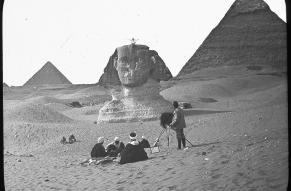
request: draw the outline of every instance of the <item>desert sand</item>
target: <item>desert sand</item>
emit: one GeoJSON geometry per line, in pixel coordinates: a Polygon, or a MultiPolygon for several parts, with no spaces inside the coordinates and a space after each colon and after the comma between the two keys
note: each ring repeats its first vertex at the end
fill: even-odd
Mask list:
{"type": "Polygon", "coordinates": [[[185,131],[186,137],[194,146],[187,144],[190,148],[186,150],[176,150],[177,144],[174,132],[171,133],[169,149],[164,134],[161,139],[161,152],[153,154],[148,153],[149,159],[145,161],[121,165],[114,163],[99,165],[79,165],[82,161],[90,156],[90,152],[98,137],[103,136],[109,139],[104,142],[109,143],[115,136],[119,136],[125,144],[129,141],[128,134],[135,129],[139,137],[145,135],[152,144],[162,130],[158,120],[141,122],[96,124],[99,109],[111,98],[107,90],[102,87],[94,85],[73,85],[67,86],[30,88],[26,87],[3,88],[4,116],[4,177],[6,190],[184,190],[286,190],[288,179],[288,137],[287,114],[287,86],[286,73],[275,72],[265,67],[261,70],[250,70],[244,67],[224,67],[212,69],[208,68],[181,78],[161,83],[163,89],[160,94],[167,100],[171,101],[175,100],[188,102],[192,104],[193,108],[185,110],[187,127],[185,131]],[[67,139],[70,134],[75,134],[77,142],[63,145],[59,142],[64,135],[67,139]],[[79,108],[73,108],[67,104],[73,101],[78,101],[85,106],[79,108]]]}

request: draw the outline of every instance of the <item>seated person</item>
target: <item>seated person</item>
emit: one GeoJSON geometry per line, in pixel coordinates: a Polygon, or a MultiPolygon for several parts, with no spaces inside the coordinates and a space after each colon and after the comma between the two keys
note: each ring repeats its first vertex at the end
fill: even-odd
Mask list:
{"type": "Polygon", "coordinates": [[[143,148],[150,148],[150,145],[148,140],[143,136],[142,137],[142,141],[140,141],[140,146],[143,148]]]}
{"type": "Polygon", "coordinates": [[[69,142],[70,144],[76,142],[76,139],[73,134],[69,136],[69,142]]]}
{"type": "Polygon", "coordinates": [[[98,143],[94,145],[93,149],[92,147],[91,156],[92,158],[103,157],[105,157],[107,155],[105,149],[103,145],[104,141],[104,137],[99,137],[98,139],[98,143]]]}
{"type": "Polygon", "coordinates": [[[115,137],[114,140],[114,142],[109,143],[106,148],[107,154],[111,157],[116,157],[125,147],[123,141],[122,143],[118,137],[115,137]]]}
{"type": "Polygon", "coordinates": [[[130,133],[130,137],[129,135],[131,141],[127,144],[125,148],[120,154],[121,157],[119,163],[122,164],[134,162],[140,161],[148,159],[147,153],[144,150],[140,145],[136,138],[137,136],[135,132],[130,133]]]}
{"type": "Polygon", "coordinates": [[[60,142],[60,143],[65,144],[67,143],[66,139],[67,138],[63,137],[60,142]]]}

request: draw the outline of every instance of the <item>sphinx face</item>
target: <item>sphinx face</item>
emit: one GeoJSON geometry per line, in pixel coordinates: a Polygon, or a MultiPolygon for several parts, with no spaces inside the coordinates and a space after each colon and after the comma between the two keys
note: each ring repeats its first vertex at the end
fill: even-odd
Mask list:
{"type": "Polygon", "coordinates": [[[115,66],[118,72],[118,75],[122,85],[130,87],[134,87],[139,86],[145,83],[151,75],[152,71],[152,60],[150,59],[148,47],[140,45],[136,45],[132,44],[128,45],[117,48],[118,57],[116,61],[115,62],[115,66]]]}

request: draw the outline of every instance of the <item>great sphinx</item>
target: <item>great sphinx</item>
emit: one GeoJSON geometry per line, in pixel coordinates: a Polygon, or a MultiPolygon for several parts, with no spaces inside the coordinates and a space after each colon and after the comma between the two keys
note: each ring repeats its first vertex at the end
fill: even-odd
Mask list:
{"type": "Polygon", "coordinates": [[[159,68],[156,63],[155,57],[153,55],[155,51],[150,50],[148,46],[131,43],[132,44],[121,46],[116,49],[117,54],[114,58],[114,67],[117,71],[121,86],[120,86],[111,90],[112,96],[112,100],[108,102],[99,110],[98,123],[105,122],[142,121],[147,120],[156,119],[164,112],[168,112],[173,110],[171,103],[163,98],[159,93],[160,92],[159,77],[159,68]]]}

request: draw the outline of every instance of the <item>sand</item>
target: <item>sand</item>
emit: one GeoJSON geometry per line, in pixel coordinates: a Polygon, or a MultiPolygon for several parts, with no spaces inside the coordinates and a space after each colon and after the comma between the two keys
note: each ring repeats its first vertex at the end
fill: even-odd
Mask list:
{"type": "MultiPolygon", "coordinates": [[[[63,90],[63,100],[61,90],[49,90],[50,98],[43,99],[36,98],[35,104],[31,102],[32,95],[27,90],[23,91],[25,95],[31,95],[28,100],[19,99],[22,90],[17,90],[17,97],[11,93],[4,95],[4,176],[6,190],[190,190],[286,190],[288,179],[288,132],[287,109],[287,90],[286,75],[258,75],[252,71],[248,73],[244,72],[213,79],[209,76],[191,77],[170,82],[168,87],[160,93],[169,101],[175,99],[191,103],[193,108],[185,110],[187,127],[185,131],[186,137],[194,146],[187,143],[189,150],[177,150],[174,132],[170,135],[170,146],[169,148],[164,134],[161,139],[161,152],[154,154],[148,153],[150,160],[122,165],[115,163],[100,165],[79,165],[83,160],[89,157],[90,152],[98,137],[103,135],[110,140],[105,140],[105,145],[117,135],[127,144],[129,134],[132,130],[136,131],[140,138],[144,134],[152,144],[162,130],[158,121],[123,123],[114,123],[98,125],[94,123],[98,117],[98,110],[103,103],[79,108],[74,108],[63,105],[68,101],[65,97],[75,96],[77,92],[82,92],[82,100],[87,91],[90,97],[94,96],[94,88],[78,86],[75,90],[71,87],[63,90]],[[36,108],[41,110],[36,117],[10,117],[18,112],[20,116],[25,116],[25,108],[36,108]],[[77,139],[76,143],[63,145],[58,143],[64,135],[67,139],[70,134],[74,134],[77,139]],[[217,102],[207,102],[200,98],[212,98],[217,102]],[[55,118],[60,121],[50,121],[55,118]]],[[[100,87],[96,95],[107,95],[100,93],[100,87]]]]}

